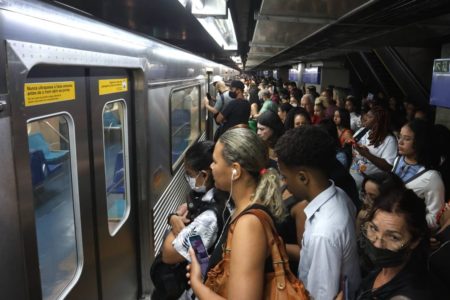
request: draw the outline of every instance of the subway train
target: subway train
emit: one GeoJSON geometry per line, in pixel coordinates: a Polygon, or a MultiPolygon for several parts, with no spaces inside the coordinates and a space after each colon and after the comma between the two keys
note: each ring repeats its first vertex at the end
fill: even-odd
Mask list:
{"type": "Polygon", "coordinates": [[[37,1],[0,1],[0,131],[1,135],[0,178],[1,265],[0,298],[6,299],[147,299],[151,293],[150,266],[162,243],[163,235],[167,227],[167,216],[183,201],[188,188],[183,175],[183,153],[193,142],[206,138],[211,124],[202,100],[208,90],[215,93],[209,79],[215,74],[230,80],[239,74],[237,70],[212,62],[151,38],[108,25],[93,18],[37,1]]]}

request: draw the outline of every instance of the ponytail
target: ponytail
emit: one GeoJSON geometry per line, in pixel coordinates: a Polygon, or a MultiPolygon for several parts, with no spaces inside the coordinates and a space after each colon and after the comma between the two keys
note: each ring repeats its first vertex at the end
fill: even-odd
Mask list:
{"type": "Polygon", "coordinates": [[[261,174],[253,199],[253,203],[257,203],[267,207],[273,216],[274,217],[279,220],[284,218],[286,214],[282,201],[280,186],[280,180],[278,172],[275,169],[271,168],[266,170],[261,174]]]}

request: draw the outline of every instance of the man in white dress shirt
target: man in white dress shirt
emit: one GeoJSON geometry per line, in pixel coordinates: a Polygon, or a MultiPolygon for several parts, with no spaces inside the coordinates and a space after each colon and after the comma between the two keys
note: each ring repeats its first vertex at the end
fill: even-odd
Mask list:
{"type": "Polygon", "coordinates": [[[360,276],[355,231],[355,217],[356,209],[347,194],[341,189],[335,186],[327,175],[335,155],[334,150],[334,142],[328,134],[319,128],[310,126],[305,126],[287,132],[281,137],[276,146],[275,150],[277,154],[280,171],[285,178],[288,189],[297,199],[305,200],[309,202],[304,211],[306,215],[305,228],[301,246],[299,270],[299,277],[315,300],[323,299],[329,300],[334,298],[340,290],[343,279],[348,277],[349,289],[349,299],[353,299],[360,282],[360,276]]]}

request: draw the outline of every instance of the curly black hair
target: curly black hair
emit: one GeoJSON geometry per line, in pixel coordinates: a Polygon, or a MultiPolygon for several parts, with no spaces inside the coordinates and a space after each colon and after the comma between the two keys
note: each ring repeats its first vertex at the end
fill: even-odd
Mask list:
{"type": "Polygon", "coordinates": [[[327,173],[329,173],[335,159],[335,141],[323,129],[310,125],[306,125],[301,127],[289,130],[279,139],[275,147],[275,151],[279,161],[280,161],[288,166],[305,167],[312,168],[327,173]]]}

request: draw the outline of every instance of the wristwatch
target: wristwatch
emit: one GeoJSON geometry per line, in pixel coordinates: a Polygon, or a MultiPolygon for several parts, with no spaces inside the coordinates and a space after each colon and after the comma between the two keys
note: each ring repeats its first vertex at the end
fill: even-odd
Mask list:
{"type": "Polygon", "coordinates": [[[171,217],[175,215],[175,216],[179,216],[178,215],[175,211],[175,213],[170,213],[167,218],[167,224],[170,225],[171,225],[170,222],[171,217]]]}

